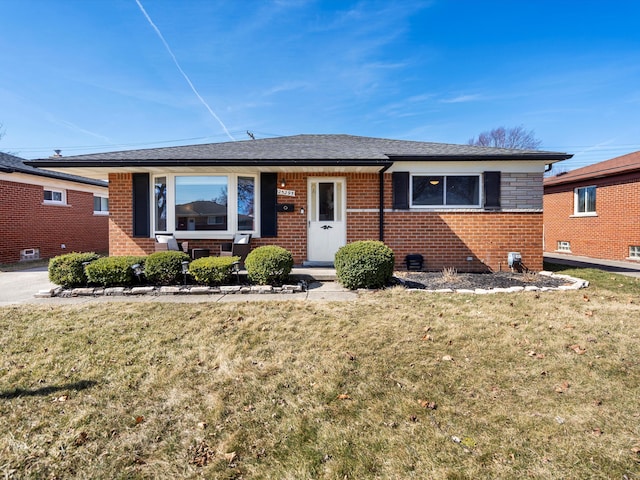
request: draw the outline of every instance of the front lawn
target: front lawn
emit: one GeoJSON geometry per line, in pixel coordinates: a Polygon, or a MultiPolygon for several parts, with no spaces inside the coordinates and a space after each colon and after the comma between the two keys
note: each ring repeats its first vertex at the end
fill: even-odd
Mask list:
{"type": "Polygon", "coordinates": [[[590,288],[578,291],[484,295],[410,293],[400,288],[361,294],[357,302],[303,302],[280,300],[251,303],[86,303],[82,305],[0,307],[0,474],[5,478],[77,478],[366,479],[370,478],[425,479],[532,478],[539,479],[640,478],[640,281],[594,270],[572,270],[561,272],[592,281],[590,288]]]}

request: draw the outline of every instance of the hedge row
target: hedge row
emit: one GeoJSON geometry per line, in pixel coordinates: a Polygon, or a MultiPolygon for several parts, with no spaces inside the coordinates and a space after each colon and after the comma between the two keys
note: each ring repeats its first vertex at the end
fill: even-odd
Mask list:
{"type": "MultiPolygon", "coordinates": [[[[51,282],[68,288],[87,285],[112,286],[129,286],[142,281],[157,285],[171,285],[180,283],[183,279],[183,264],[188,266],[189,275],[196,283],[206,285],[220,285],[231,281],[235,265],[241,259],[237,257],[205,257],[191,261],[185,252],[167,251],[144,256],[101,257],[95,253],[74,253],[62,255],[51,259],[49,263],[49,278],[51,282]],[[132,266],[139,265],[144,274],[144,278],[139,278],[132,266]]],[[[349,289],[363,288],[380,288],[388,285],[393,274],[394,262],[394,255],[392,250],[381,242],[375,241],[361,241],[348,244],[339,249],[335,256],[335,265],[338,281],[349,289]]],[[[251,251],[244,260],[248,278],[252,283],[277,285],[286,281],[293,267],[293,257],[290,251],[278,246],[262,246],[251,251]]]]}

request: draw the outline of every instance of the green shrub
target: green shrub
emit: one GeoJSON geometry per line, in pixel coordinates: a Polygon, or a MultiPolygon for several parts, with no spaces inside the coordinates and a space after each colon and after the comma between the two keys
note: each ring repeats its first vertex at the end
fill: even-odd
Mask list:
{"type": "Polygon", "coordinates": [[[76,253],[78,252],[61,255],[50,259],[48,270],[49,280],[53,283],[65,287],[71,287],[87,285],[88,281],[86,276],[84,263],[92,262],[101,257],[96,252],[76,253]]]}
{"type": "Polygon", "coordinates": [[[394,267],[394,252],[381,241],[358,241],[346,245],[340,248],[335,255],[335,261],[336,275],[339,282],[347,288],[351,289],[364,288],[380,288],[386,286],[392,278],[394,267]]]}
{"type": "Polygon", "coordinates": [[[224,257],[204,257],[193,260],[189,266],[189,272],[193,279],[199,284],[212,285],[217,285],[229,282],[233,272],[233,263],[241,259],[237,256],[230,257],[226,256],[224,257]]]}
{"type": "Polygon", "coordinates": [[[269,284],[278,284],[284,282],[288,277],[293,265],[293,256],[289,251],[281,247],[272,245],[259,247],[251,251],[247,256],[245,260],[245,266],[248,278],[252,283],[268,285],[269,284]]]}
{"type": "Polygon", "coordinates": [[[145,276],[149,283],[157,285],[171,285],[181,283],[182,278],[182,262],[191,260],[189,255],[183,252],[177,251],[165,251],[154,253],[146,257],[145,264],[145,276]]]}
{"type": "Polygon", "coordinates": [[[135,264],[139,264],[143,266],[146,257],[128,256],[114,256],[101,258],[87,265],[85,271],[89,282],[95,284],[106,287],[115,286],[128,286],[138,281],[131,266],[135,264]]]}

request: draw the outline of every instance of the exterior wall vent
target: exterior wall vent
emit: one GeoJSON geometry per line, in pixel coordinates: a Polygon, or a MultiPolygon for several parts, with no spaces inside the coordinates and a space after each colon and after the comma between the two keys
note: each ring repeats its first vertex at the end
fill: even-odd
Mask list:
{"type": "Polygon", "coordinates": [[[29,249],[25,249],[21,250],[20,255],[20,261],[36,260],[40,258],[40,252],[38,248],[27,248],[29,249]]]}

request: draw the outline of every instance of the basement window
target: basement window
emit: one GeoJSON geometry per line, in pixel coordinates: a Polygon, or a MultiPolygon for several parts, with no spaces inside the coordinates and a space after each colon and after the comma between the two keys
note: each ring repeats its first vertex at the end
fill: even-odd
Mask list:
{"type": "Polygon", "coordinates": [[[64,205],[66,202],[65,190],[47,189],[45,187],[43,198],[45,204],[60,205],[64,205]]]}
{"type": "Polygon", "coordinates": [[[558,241],[557,244],[557,251],[571,252],[570,242],[568,241],[558,241]]]}
{"type": "Polygon", "coordinates": [[[632,259],[636,260],[640,260],[640,245],[636,245],[634,246],[630,246],[629,249],[629,258],[632,259]]]}

